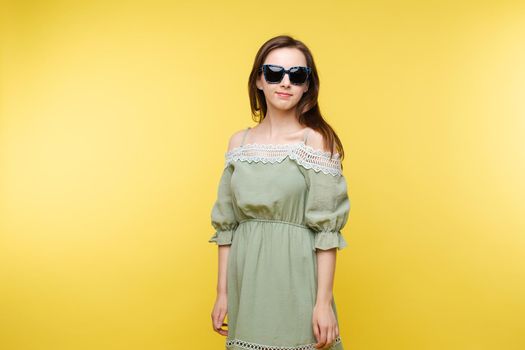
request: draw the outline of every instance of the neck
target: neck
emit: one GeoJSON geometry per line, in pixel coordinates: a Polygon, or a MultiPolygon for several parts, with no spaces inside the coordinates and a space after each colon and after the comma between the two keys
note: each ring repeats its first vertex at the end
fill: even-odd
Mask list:
{"type": "Polygon", "coordinates": [[[263,120],[260,124],[261,129],[265,129],[270,138],[277,138],[281,135],[284,135],[300,131],[300,130],[304,129],[304,126],[300,124],[295,114],[295,109],[285,110],[278,110],[274,108],[268,108],[267,114],[263,120]]]}

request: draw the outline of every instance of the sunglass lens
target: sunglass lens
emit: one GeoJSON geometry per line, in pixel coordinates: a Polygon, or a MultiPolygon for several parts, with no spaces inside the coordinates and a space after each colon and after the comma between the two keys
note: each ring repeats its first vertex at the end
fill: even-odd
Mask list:
{"type": "Polygon", "coordinates": [[[290,82],[293,84],[303,84],[306,80],[308,76],[308,74],[307,70],[303,67],[295,67],[294,69],[293,67],[289,75],[290,82]]]}
{"type": "Polygon", "coordinates": [[[277,83],[281,81],[283,77],[284,69],[280,67],[274,66],[264,66],[264,71],[266,80],[270,83],[277,83]]]}

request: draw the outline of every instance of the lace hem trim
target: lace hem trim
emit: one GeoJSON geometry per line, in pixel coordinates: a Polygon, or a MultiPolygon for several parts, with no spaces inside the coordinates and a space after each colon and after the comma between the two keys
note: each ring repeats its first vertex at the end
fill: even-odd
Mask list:
{"type": "Polygon", "coordinates": [[[235,148],[225,153],[225,159],[224,168],[234,161],[240,161],[270,163],[279,163],[288,158],[294,160],[300,165],[307,169],[312,169],[317,172],[321,171],[325,174],[330,174],[334,176],[339,176],[342,174],[340,154],[335,152],[330,159],[330,152],[319,150],[307,145],[303,142],[298,142],[289,144],[247,144],[235,148]]]}
{"type": "MultiPolygon", "coordinates": [[[[230,339],[226,341],[227,349],[238,349],[236,348],[251,350],[318,350],[314,346],[316,343],[294,346],[280,346],[264,345],[245,341],[237,339],[230,339]]],[[[328,349],[333,349],[337,344],[341,343],[341,339],[339,335],[337,338],[335,338],[332,344],[328,349]]]]}

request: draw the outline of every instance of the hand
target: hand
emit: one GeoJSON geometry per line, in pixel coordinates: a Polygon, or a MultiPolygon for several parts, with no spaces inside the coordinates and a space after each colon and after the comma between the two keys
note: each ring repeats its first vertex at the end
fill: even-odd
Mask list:
{"type": "Polygon", "coordinates": [[[336,318],[330,303],[324,304],[316,304],[313,310],[313,318],[312,316],[313,328],[314,334],[318,342],[314,346],[315,348],[320,349],[328,349],[332,346],[334,341],[339,335],[339,331],[336,318]]]}
{"type": "Polygon", "coordinates": [[[224,336],[228,336],[228,329],[222,329],[222,326],[226,326],[229,324],[224,323],[224,319],[227,314],[227,294],[218,294],[215,303],[213,310],[211,314],[213,329],[220,334],[224,336]]]}

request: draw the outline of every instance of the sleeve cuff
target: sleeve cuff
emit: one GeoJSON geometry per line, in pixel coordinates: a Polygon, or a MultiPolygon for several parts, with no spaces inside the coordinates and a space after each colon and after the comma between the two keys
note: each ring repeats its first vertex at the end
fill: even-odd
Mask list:
{"type": "Polygon", "coordinates": [[[233,231],[235,230],[217,230],[214,234],[209,240],[208,242],[210,243],[214,243],[217,245],[228,245],[232,243],[233,231]]]}
{"type": "Polygon", "coordinates": [[[344,248],[348,245],[340,231],[324,231],[320,232],[316,232],[315,237],[313,250],[316,251],[316,249],[326,250],[334,248],[340,250],[344,248]]]}

